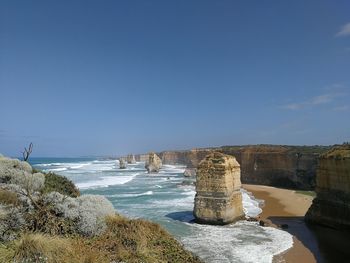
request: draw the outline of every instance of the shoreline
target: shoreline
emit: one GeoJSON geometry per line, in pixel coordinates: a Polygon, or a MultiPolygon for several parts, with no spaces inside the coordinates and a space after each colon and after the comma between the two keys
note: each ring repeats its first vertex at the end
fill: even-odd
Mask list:
{"type": "Polygon", "coordinates": [[[314,245],[315,245],[315,240],[306,240],[309,238],[298,238],[305,230],[306,226],[303,220],[305,214],[312,203],[313,197],[297,193],[293,190],[283,189],[268,186],[243,184],[242,187],[253,194],[255,198],[264,200],[264,205],[262,208],[263,211],[260,215],[260,219],[269,222],[272,226],[280,229],[277,225],[287,224],[289,229],[290,228],[299,233],[290,233],[294,231],[286,231],[293,235],[293,247],[273,257],[273,262],[302,262],[315,263],[317,261],[314,255],[308,247],[314,245]]]}

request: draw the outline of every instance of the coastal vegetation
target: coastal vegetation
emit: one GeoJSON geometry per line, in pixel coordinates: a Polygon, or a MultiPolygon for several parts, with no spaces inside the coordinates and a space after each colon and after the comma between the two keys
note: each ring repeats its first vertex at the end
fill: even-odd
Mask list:
{"type": "Polygon", "coordinates": [[[162,262],[201,262],[198,258],[184,249],[178,241],[158,225],[141,219],[135,219],[131,220],[117,214],[109,200],[99,195],[81,195],[73,183],[66,178],[52,173],[44,173],[35,170],[26,162],[0,156],[0,262],[47,262],[51,263],[62,262],[162,262]]]}

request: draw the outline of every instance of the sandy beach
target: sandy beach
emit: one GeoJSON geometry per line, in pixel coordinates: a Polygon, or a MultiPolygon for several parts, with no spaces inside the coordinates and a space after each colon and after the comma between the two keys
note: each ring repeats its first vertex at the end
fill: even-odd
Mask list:
{"type": "MultiPolygon", "coordinates": [[[[303,221],[303,217],[312,203],[313,197],[297,193],[293,190],[282,189],[273,187],[256,185],[243,185],[243,188],[252,193],[257,198],[265,201],[262,214],[260,215],[260,219],[269,221],[276,226],[283,224],[287,224],[289,229],[293,227],[293,231],[304,233],[306,227],[303,221]]],[[[273,262],[296,262],[301,263],[306,262],[310,263],[317,262],[315,257],[308,247],[304,244],[305,240],[301,240],[296,236],[300,235],[289,232],[294,236],[293,238],[294,244],[292,248],[282,254],[275,257],[273,262]]],[[[315,240],[309,240],[311,244],[315,240]]]]}

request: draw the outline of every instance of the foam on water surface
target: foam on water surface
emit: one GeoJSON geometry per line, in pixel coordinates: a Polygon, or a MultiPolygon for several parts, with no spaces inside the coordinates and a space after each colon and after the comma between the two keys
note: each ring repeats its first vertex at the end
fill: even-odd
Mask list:
{"type": "Polygon", "coordinates": [[[126,176],[109,176],[98,178],[100,179],[84,182],[78,183],[76,184],[79,189],[86,189],[102,187],[106,187],[114,185],[119,185],[127,183],[134,179],[137,174],[132,174],[134,175],[126,176]]]}

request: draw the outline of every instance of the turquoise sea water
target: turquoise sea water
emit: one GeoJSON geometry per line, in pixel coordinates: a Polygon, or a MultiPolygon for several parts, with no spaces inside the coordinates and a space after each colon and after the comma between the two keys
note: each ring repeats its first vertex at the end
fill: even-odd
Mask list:
{"type": "MultiPolygon", "coordinates": [[[[34,167],[47,172],[51,171],[69,178],[77,185],[83,194],[96,194],[103,195],[111,201],[118,212],[131,218],[144,218],[161,224],[190,250],[207,262],[271,262],[273,256],[282,252],[292,246],[292,236],[286,232],[271,227],[260,227],[257,223],[244,221],[226,226],[215,226],[201,225],[194,223],[192,214],[195,190],[189,179],[184,178],[183,173],[185,167],[180,165],[164,165],[159,174],[147,174],[143,163],[129,164],[127,169],[120,170],[117,160],[98,160],[91,158],[48,158],[42,159],[34,158],[30,161],[34,167]]],[[[257,215],[260,211],[259,202],[242,189],[244,207],[246,214],[257,215]]]]}

